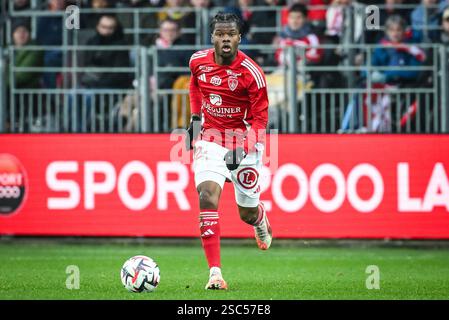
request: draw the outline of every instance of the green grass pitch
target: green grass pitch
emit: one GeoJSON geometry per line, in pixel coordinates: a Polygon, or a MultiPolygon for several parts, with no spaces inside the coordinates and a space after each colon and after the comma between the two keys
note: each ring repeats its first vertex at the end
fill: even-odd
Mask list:
{"type": "Polygon", "coordinates": [[[274,246],[267,252],[259,251],[256,246],[222,245],[223,274],[229,285],[229,291],[208,291],[204,289],[209,274],[199,241],[197,246],[184,246],[145,244],[82,244],[0,242],[0,299],[168,299],[172,300],[197,299],[402,299],[449,299],[449,251],[445,249],[420,249],[357,247],[322,247],[274,246]],[[151,293],[130,293],[121,286],[119,274],[122,265],[127,258],[139,254],[150,256],[158,262],[161,270],[161,282],[156,291],[151,293]],[[66,289],[66,267],[74,264],[80,269],[80,288],[72,290],[66,289]],[[375,264],[380,270],[380,289],[366,289],[366,267],[375,264]]]}

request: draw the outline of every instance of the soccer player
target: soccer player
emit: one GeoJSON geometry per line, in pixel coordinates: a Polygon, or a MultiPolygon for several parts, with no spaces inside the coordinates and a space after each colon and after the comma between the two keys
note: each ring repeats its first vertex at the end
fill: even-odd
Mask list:
{"type": "Polygon", "coordinates": [[[193,166],[197,191],[199,196],[201,241],[210,270],[210,274],[206,289],[227,290],[227,284],[222,277],[220,259],[220,226],[218,208],[220,197],[225,181],[233,183],[240,217],[244,222],[254,227],[258,247],[265,251],[271,246],[272,232],[264,207],[260,201],[259,174],[262,163],[265,135],[268,118],[268,101],[265,77],[260,67],[251,59],[238,49],[241,38],[241,20],[233,13],[218,13],[211,22],[211,38],[214,48],[197,52],[192,55],[189,64],[191,71],[190,93],[191,111],[191,120],[186,141],[187,150],[191,149],[194,141],[194,161],[193,166]]]}

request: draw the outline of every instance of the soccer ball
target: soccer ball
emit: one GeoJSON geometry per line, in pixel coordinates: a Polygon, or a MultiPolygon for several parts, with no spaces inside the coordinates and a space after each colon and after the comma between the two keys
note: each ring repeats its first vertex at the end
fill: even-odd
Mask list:
{"type": "Polygon", "coordinates": [[[150,292],[155,290],[159,283],[160,279],[160,270],[156,262],[152,259],[146,256],[139,255],[131,258],[126,261],[123,266],[120,274],[122,283],[126,289],[132,292],[150,292]]]}

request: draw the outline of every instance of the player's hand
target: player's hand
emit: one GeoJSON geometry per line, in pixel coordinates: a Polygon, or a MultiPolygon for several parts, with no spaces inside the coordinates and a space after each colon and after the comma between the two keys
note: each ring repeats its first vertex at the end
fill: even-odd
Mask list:
{"type": "Polygon", "coordinates": [[[237,169],[240,164],[246,156],[246,154],[243,148],[239,147],[237,148],[229,151],[225,154],[224,159],[226,163],[228,170],[232,171],[237,169]]]}
{"type": "Polygon", "coordinates": [[[201,119],[199,115],[195,114],[191,115],[191,119],[189,127],[187,128],[187,132],[185,141],[186,145],[186,150],[188,151],[192,149],[193,148],[192,144],[193,140],[197,138],[200,132],[201,126],[201,119]]]}

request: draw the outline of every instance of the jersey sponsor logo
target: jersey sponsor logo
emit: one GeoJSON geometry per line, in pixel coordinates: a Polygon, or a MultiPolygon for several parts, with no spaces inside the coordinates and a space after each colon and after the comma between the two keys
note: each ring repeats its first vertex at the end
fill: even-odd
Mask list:
{"type": "Polygon", "coordinates": [[[210,100],[211,104],[217,106],[221,106],[222,104],[222,97],[220,95],[211,93],[210,96],[210,100]]]}
{"type": "Polygon", "coordinates": [[[232,118],[234,114],[240,114],[241,112],[241,107],[221,107],[217,108],[212,106],[212,105],[207,102],[203,102],[202,107],[204,109],[211,115],[215,117],[227,117],[232,118]]]}
{"type": "Polygon", "coordinates": [[[229,78],[228,81],[228,85],[230,90],[233,91],[237,88],[238,84],[239,83],[237,78],[229,78]]]}
{"type": "Polygon", "coordinates": [[[215,86],[220,86],[222,82],[222,79],[218,76],[213,76],[210,81],[210,83],[214,85],[215,86]]]}
{"type": "Polygon", "coordinates": [[[243,188],[247,189],[251,189],[255,187],[257,185],[259,174],[257,170],[253,168],[244,168],[240,170],[237,174],[237,178],[238,182],[243,188]]]}
{"type": "Polygon", "coordinates": [[[205,72],[209,72],[213,70],[213,67],[211,66],[200,65],[199,68],[199,70],[205,72]]]}
{"type": "Polygon", "coordinates": [[[227,74],[232,77],[238,77],[242,75],[241,73],[236,73],[231,70],[226,70],[227,74]]]}
{"type": "Polygon", "coordinates": [[[206,77],[206,76],[204,73],[202,74],[199,76],[198,75],[198,79],[204,82],[207,82],[206,77]]]}

